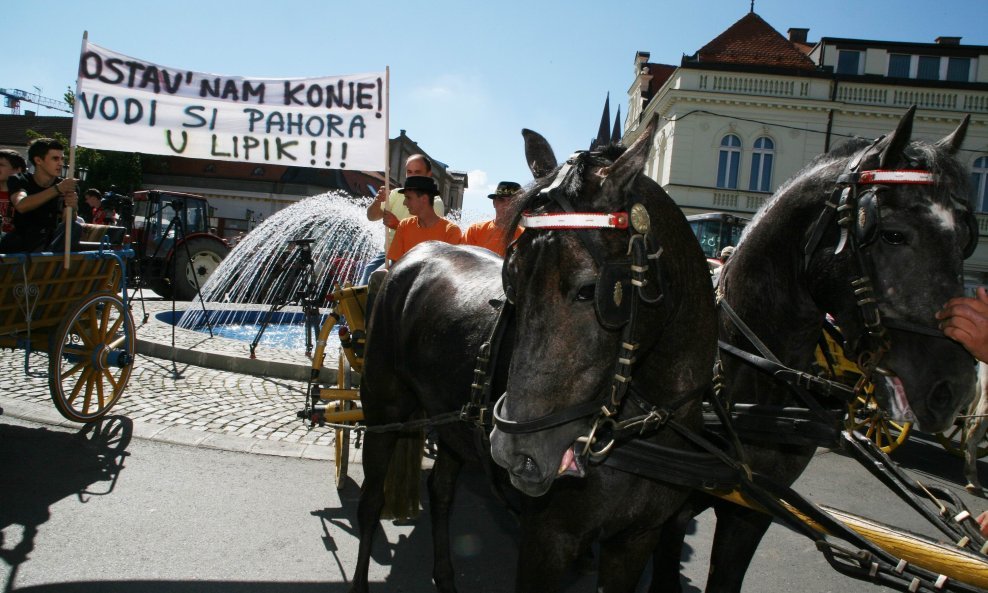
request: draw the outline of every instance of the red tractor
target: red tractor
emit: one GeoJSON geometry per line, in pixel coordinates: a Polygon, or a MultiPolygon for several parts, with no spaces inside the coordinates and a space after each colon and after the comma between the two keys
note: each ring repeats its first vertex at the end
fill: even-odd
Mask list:
{"type": "Polygon", "coordinates": [[[103,203],[117,212],[120,218],[119,224],[127,229],[134,244],[135,258],[130,270],[128,281],[132,287],[149,288],[165,298],[173,297],[179,300],[193,300],[197,293],[230,250],[228,243],[222,238],[210,232],[208,203],[203,197],[184,193],[155,190],[136,191],[130,197],[108,191],[103,203]]]}

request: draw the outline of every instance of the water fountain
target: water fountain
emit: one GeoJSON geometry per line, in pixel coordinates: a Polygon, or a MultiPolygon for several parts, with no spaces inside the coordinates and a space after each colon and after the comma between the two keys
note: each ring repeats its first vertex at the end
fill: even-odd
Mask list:
{"type": "MultiPolygon", "coordinates": [[[[366,263],[383,246],[383,226],[366,220],[365,213],[368,201],[337,191],[308,198],[274,214],[251,232],[233,249],[213,274],[202,290],[204,300],[212,303],[256,305],[245,312],[244,308],[236,307],[208,311],[209,321],[214,324],[241,323],[249,312],[257,320],[257,305],[266,306],[294,301],[307,279],[307,271],[296,262],[294,240],[305,238],[312,239],[313,276],[320,284],[318,292],[323,295],[335,285],[354,281],[366,263]]],[[[179,327],[195,328],[205,324],[207,313],[190,307],[178,322],[179,327]]]]}

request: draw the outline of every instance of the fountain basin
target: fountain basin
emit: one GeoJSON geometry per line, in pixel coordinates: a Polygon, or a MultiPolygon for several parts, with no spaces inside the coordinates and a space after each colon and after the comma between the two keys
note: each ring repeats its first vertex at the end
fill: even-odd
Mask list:
{"type": "MultiPolygon", "coordinates": [[[[304,353],[304,348],[296,351],[258,345],[255,359],[250,358],[250,340],[244,341],[217,336],[212,338],[200,332],[175,326],[172,321],[180,318],[186,309],[197,308],[195,303],[178,303],[182,308],[172,312],[170,301],[148,301],[143,305],[148,315],[148,321],[140,323],[142,305],[135,304],[135,319],[139,324],[137,331],[137,352],[142,355],[173,361],[179,364],[187,364],[261,377],[285,379],[308,382],[313,362],[304,353]]],[[[331,384],[335,379],[339,352],[338,345],[327,345],[319,381],[331,384]]],[[[225,314],[246,307],[233,305],[220,310],[225,314]]],[[[285,313],[302,315],[298,307],[286,307],[285,313]]],[[[214,309],[215,304],[209,303],[210,309],[214,309]]],[[[257,315],[264,313],[255,309],[257,315]]]]}

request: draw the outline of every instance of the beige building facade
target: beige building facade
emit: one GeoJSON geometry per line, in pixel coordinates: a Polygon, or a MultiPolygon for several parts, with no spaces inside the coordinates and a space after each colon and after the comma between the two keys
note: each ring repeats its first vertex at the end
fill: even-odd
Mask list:
{"type": "Polygon", "coordinates": [[[807,29],[791,29],[785,38],[752,11],[678,66],[649,63],[647,51],[636,53],[625,130],[625,145],[630,144],[653,121],[657,127],[645,173],[660,183],[687,214],[722,210],[750,218],[781,184],[813,158],[849,137],[875,138],[892,130],[901,116],[912,104],[918,107],[912,137],[934,141],[953,131],[967,113],[973,118],[958,158],[971,170],[972,188],[971,201],[979,220],[982,237],[978,250],[966,264],[970,284],[988,284],[988,46],[962,45],[959,38],[942,37],[929,44],[829,38],[807,44],[807,29]]]}

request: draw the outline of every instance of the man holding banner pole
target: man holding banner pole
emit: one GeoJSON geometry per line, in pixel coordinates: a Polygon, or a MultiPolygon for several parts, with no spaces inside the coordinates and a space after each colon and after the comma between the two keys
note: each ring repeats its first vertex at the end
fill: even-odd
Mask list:
{"type": "Polygon", "coordinates": [[[14,230],[0,241],[0,252],[27,252],[47,250],[60,247],[64,234],[59,231],[59,216],[63,207],[73,210],[77,209],[78,199],[76,192],[78,180],[71,178],[65,179],[60,176],[64,161],[64,146],[52,138],[38,138],[30,144],[27,160],[34,166],[34,172],[21,174],[9,180],[11,205],[14,210],[13,218],[14,230]]]}

